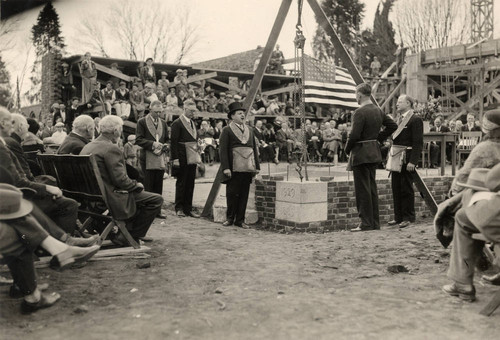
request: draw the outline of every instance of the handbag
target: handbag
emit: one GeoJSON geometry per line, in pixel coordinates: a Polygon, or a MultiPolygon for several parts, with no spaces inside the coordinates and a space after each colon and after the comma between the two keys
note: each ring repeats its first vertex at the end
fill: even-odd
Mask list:
{"type": "Polygon", "coordinates": [[[406,152],[407,146],[392,145],[389,151],[386,164],[386,170],[393,172],[398,172],[399,174],[402,170],[403,162],[404,164],[406,156],[406,152]]]}
{"type": "Polygon", "coordinates": [[[256,167],[253,148],[249,147],[236,147],[232,149],[233,159],[233,172],[256,172],[256,167]]]}
{"type": "Polygon", "coordinates": [[[186,157],[187,163],[188,165],[199,164],[201,163],[201,157],[199,153],[198,152],[198,143],[196,142],[187,142],[183,144],[185,144],[186,152],[186,157]]]}

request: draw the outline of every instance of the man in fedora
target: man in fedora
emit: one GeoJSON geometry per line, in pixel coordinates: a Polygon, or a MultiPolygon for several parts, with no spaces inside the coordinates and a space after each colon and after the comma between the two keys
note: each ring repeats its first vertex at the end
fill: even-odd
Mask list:
{"type": "Polygon", "coordinates": [[[156,85],[161,85],[163,89],[163,90],[166,94],[168,91],[168,87],[170,83],[168,79],[167,80],[168,73],[165,71],[161,71],[161,79],[158,80],[158,84],[156,85]]]}
{"type": "Polygon", "coordinates": [[[491,169],[477,168],[472,170],[466,183],[456,183],[464,188],[459,194],[440,204],[435,219],[435,225],[439,224],[445,213],[454,210],[461,204],[461,208],[456,213],[452,249],[449,267],[447,275],[454,283],[442,287],[443,291],[452,296],[456,296],[465,301],[471,302],[475,300],[476,291],[473,284],[474,268],[484,246],[484,242],[472,238],[472,234],[481,232],[487,240],[496,243],[500,242],[500,186],[500,163],[491,169]]]}
{"type": "Polygon", "coordinates": [[[222,182],[226,184],[227,210],[227,218],[223,225],[228,226],[234,225],[243,228],[249,227],[244,223],[250,185],[254,176],[259,172],[260,168],[258,156],[258,147],[255,142],[253,129],[245,124],[245,110],[241,102],[235,102],[229,105],[229,109],[228,118],[231,120],[228,126],[224,127],[221,133],[220,140],[220,151],[221,169],[223,170],[224,178],[222,182]]]}
{"type": "Polygon", "coordinates": [[[191,100],[184,101],[184,113],[172,123],[171,130],[171,155],[173,170],[172,175],[176,177],[175,208],[178,217],[183,217],[187,216],[196,217],[200,216],[192,211],[192,203],[197,165],[202,162],[198,150],[198,139],[196,126],[193,120],[196,111],[197,111],[195,103],[191,100]]]}

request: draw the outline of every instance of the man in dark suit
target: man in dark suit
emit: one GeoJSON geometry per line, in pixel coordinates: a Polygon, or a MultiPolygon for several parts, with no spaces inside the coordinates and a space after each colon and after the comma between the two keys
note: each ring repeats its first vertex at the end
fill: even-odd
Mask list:
{"type": "Polygon", "coordinates": [[[349,162],[353,172],[357,208],[361,221],[359,226],[350,231],[358,231],[375,230],[380,229],[378,201],[378,193],[375,179],[376,169],[382,158],[379,143],[382,143],[397,127],[396,123],[387,115],[382,112],[378,107],[371,102],[371,86],[365,82],[357,86],[356,91],[356,97],[360,107],[354,112],[352,129],[347,141],[345,152],[350,155],[349,162]],[[381,131],[382,126],[386,127],[381,131]]]}
{"type": "Polygon", "coordinates": [[[197,162],[201,162],[201,158],[197,154],[197,131],[196,126],[193,120],[195,112],[197,111],[195,103],[188,99],[184,104],[184,113],[172,123],[171,130],[171,156],[173,164],[173,175],[177,177],[175,199],[175,208],[177,216],[182,217],[188,216],[195,217],[200,216],[192,212],[192,203],[195,181],[197,162]]]}
{"type": "Polygon", "coordinates": [[[0,106],[0,163],[10,174],[13,178],[13,184],[19,188],[29,188],[35,191],[32,201],[60,227],[66,232],[71,235],[75,231],[78,209],[78,204],[75,200],[64,197],[61,190],[57,187],[53,185],[43,183],[28,179],[16,156],[6,145],[5,139],[9,137],[12,131],[12,116],[6,108],[0,106]]]}
{"type": "Polygon", "coordinates": [[[71,100],[71,104],[67,111],[67,115],[69,122],[72,122],[69,124],[69,128],[71,128],[73,120],[80,115],[85,107],[85,105],[80,105],[80,101],[78,97],[73,97],[71,100]]]}
{"type": "MultiPolygon", "coordinates": [[[[163,110],[161,101],[153,101],[150,108],[150,112],[147,116],[142,118],[137,122],[136,133],[136,145],[142,148],[140,156],[140,161],[144,174],[144,185],[146,190],[152,192],[162,195],[163,183],[163,178],[166,167],[166,162],[165,155],[168,151],[168,147],[166,143],[168,142],[168,128],[166,123],[160,116],[163,110]]],[[[162,215],[158,217],[164,217],[162,215]]]]}
{"type": "Polygon", "coordinates": [[[24,172],[26,176],[29,180],[34,181],[35,179],[30,169],[28,161],[23,151],[21,144],[23,138],[27,135],[28,131],[28,125],[27,121],[25,117],[19,114],[12,114],[12,131],[10,136],[4,138],[8,148],[9,148],[16,157],[24,172]]]}
{"type": "Polygon", "coordinates": [[[271,145],[267,144],[264,137],[262,128],[264,123],[260,120],[255,121],[254,134],[258,141],[259,153],[261,156],[261,160],[269,162],[274,161],[272,162],[278,163],[275,161],[277,161],[274,149],[271,145]]]}
{"type": "Polygon", "coordinates": [[[79,155],[84,146],[90,142],[93,139],[94,135],[95,126],[94,121],[91,116],[85,115],[79,115],[73,122],[73,129],[61,144],[57,151],[57,154],[68,154],[79,155]]]}
{"type": "Polygon", "coordinates": [[[415,115],[412,108],[414,101],[409,95],[401,95],[397,100],[398,121],[401,121],[400,126],[406,121],[408,122],[402,126],[398,127],[398,129],[393,135],[393,145],[403,146],[406,147],[405,156],[401,172],[391,172],[392,180],[392,189],[394,205],[394,220],[390,221],[388,225],[394,225],[398,224],[400,228],[405,228],[415,221],[414,193],[412,172],[416,171],[416,165],[419,160],[423,146],[423,122],[421,118],[415,115]],[[412,118],[406,119],[408,114],[412,118]]]}
{"type": "Polygon", "coordinates": [[[220,139],[220,150],[221,168],[225,177],[222,183],[226,183],[227,211],[227,218],[223,225],[228,226],[234,225],[246,229],[249,227],[244,223],[250,185],[254,176],[259,172],[260,168],[258,157],[258,147],[255,142],[254,134],[252,129],[244,123],[245,117],[245,111],[241,102],[234,102],[229,105],[229,109],[228,118],[232,121],[222,131],[220,139]]]}
{"type": "MultiPolygon", "coordinates": [[[[126,226],[133,238],[137,241],[145,236],[155,218],[160,212],[163,201],[162,196],[151,192],[145,191],[143,185],[135,180],[130,179],[127,174],[123,152],[120,149],[116,144],[122,134],[123,124],[123,119],[113,115],[109,115],[101,119],[99,124],[100,128],[100,136],[82,149],[81,155],[94,155],[104,184],[104,189],[112,216],[116,219],[126,221],[126,226]]],[[[112,238],[112,241],[120,245],[129,245],[124,236],[120,233],[112,238]]]]}
{"type": "MultiPolygon", "coordinates": [[[[430,156],[431,168],[435,168],[437,167],[439,162],[438,161],[441,149],[441,143],[439,142],[433,143],[435,142],[431,142],[430,147],[430,156]]],[[[430,129],[431,132],[440,132],[442,133],[451,132],[450,129],[442,124],[442,119],[439,117],[437,117],[434,122],[434,127],[433,125],[430,129]]],[[[447,147],[447,156],[448,154],[448,145],[447,147]]]]}
{"type": "Polygon", "coordinates": [[[467,113],[467,124],[463,125],[461,129],[461,131],[468,132],[476,131],[481,131],[480,127],[475,124],[475,117],[473,114],[469,113],[468,115],[467,113]]]}

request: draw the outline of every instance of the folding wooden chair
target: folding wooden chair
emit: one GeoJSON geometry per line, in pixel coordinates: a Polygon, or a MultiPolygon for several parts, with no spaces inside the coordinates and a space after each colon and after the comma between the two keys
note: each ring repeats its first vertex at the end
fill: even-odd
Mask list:
{"type": "Polygon", "coordinates": [[[465,131],[461,133],[457,149],[458,155],[458,169],[461,165],[461,158],[462,154],[468,155],[477,144],[481,141],[482,137],[482,132],[478,131],[474,131],[470,132],[469,131],[465,131]]]}
{"type": "Polygon", "coordinates": [[[79,212],[87,217],[79,231],[85,230],[95,220],[104,220],[108,223],[101,235],[101,242],[105,240],[111,230],[116,226],[123,234],[132,247],[136,248],[140,248],[139,244],[132,238],[126,227],[125,221],[116,220],[109,208],[103,182],[96,161],[92,155],[69,155],[39,154],[38,158],[45,174],[50,175],[56,178],[59,186],[65,196],[76,200],[81,203],[79,212]],[[97,212],[93,208],[96,203],[102,203],[109,209],[102,212],[97,212]]]}

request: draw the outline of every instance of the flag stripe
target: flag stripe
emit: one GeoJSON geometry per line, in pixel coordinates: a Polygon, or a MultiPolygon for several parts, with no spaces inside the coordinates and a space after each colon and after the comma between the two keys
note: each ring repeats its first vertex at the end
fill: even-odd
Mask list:
{"type": "Polygon", "coordinates": [[[346,68],[337,67],[332,63],[321,62],[309,56],[304,55],[304,83],[305,103],[311,103],[324,104],[349,107],[350,108],[357,108],[359,106],[356,100],[355,91],[356,84],[346,68]]]}
{"type": "Polygon", "coordinates": [[[338,91],[332,92],[331,90],[327,89],[326,90],[322,89],[305,89],[305,91],[304,91],[306,95],[316,95],[335,96],[341,98],[356,100],[356,96],[355,93],[347,92],[342,92],[338,91]]]}

